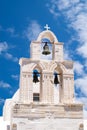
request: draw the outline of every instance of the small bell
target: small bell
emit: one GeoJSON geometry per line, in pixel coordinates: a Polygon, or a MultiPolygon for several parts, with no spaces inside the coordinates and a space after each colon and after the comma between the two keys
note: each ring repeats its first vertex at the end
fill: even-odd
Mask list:
{"type": "Polygon", "coordinates": [[[55,86],[56,85],[59,84],[58,76],[57,75],[59,74],[55,74],[54,81],[55,86]]]}
{"type": "Polygon", "coordinates": [[[39,82],[38,77],[37,73],[38,74],[39,73],[34,72],[33,75],[33,82],[35,83],[39,82]]]}
{"type": "Polygon", "coordinates": [[[43,50],[42,54],[47,55],[48,55],[52,52],[49,51],[49,46],[48,46],[46,41],[44,47],[43,45],[43,50]]]}

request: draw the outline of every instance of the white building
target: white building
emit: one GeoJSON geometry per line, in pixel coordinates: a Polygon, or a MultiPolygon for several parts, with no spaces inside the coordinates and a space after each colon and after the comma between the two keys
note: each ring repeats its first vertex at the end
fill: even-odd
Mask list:
{"type": "Polygon", "coordinates": [[[36,41],[32,41],[30,47],[31,54],[30,58],[21,58],[19,62],[20,66],[20,85],[19,89],[15,95],[12,99],[6,100],[3,111],[4,120],[9,120],[10,122],[10,129],[8,126],[8,130],[61,130],[83,130],[83,104],[75,103],[74,98],[74,82],[73,65],[73,61],[68,61],[64,60],[63,55],[63,43],[59,42],[55,35],[52,31],[49,30],[48,26],[46,26],[46,30],[40,33],[36,41]]]}

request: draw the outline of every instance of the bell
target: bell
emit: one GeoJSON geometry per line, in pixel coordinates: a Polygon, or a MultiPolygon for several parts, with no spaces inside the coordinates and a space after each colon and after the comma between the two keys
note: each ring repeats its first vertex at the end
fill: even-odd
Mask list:
{"type": "Polygon", "coordinates": [[[39,82],[38,77],[37,73],[38,74],[39,73],[34,72],[33,75],[33,82],[35,83],[39,82]]]}
{"type": "Polygon", "coordinates": [[[54,81],[55,86],[56,85],[60,83],[59,82],[57,74],[55,74],[54,81]]]}
{"type": "Polygon", "coordinates": [[[49,46],[48,46],[46,41],[44,47],[43,45],[43,50],[42,54],[47,55],[48,55],[52,52],[49,51],[49,46]]]}

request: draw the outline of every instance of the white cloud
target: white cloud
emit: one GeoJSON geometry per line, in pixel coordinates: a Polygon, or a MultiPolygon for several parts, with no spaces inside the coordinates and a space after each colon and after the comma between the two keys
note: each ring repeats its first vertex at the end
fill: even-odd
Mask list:
{"type": "Polygon", "coordinates": [[[75,81],[75,85],[77,89],[80,89],[82,93],[86,96],[87,96],[87,76],[84,76],[84,77],[76,79],[75,81]]]}
{"type": "Polygon", "coordinates": [[[19,75],[11,75],[12,78],[16,80],[20,79],[19,78],[19,75]]]}
{"type": "Polygon", "coordinates": [[[49,9],[50,13],[51,13],[56,16],[59,16],[61,14],[64,16],[66,21],[67,21],[68,25],[68,27],[74,29],[72,30],[76,31],[75,36],[76,40],[79,41],[80,44],[79,45],[77,49],[78,54],[79,54],[84,57],[87,58],[87,50],[86,52],[87,44],[87,1],[80,2],[82,1],[79,0],[60,0],[62,1],[56,0],[51,0],[51,4],[49,4],[49,9]],[[58,14],[58,15],[55,14],[59,13],[58,14]]]}
{"type": "Polygon", "coordinates": [[[0,42],[0,54],[3,54],[1,53],[7,51],[8,47],[8,46],[7,42],[0,42]]]}
{"type": "Polygon", "coordinates": [[[83,103],[83,106],[85,103],[85,108],[87,108],[87,97],[76,97],[76,102],[83,103]]]}
{"type": "Polygon", "coordinates": [[[32,21],[27,28],[27,31],[26,29],[24,33],[27,38],[31,41],[32,40],[36,40],[36,39],[41,31],[41,27],[40,26],[37,22],[38,21],[32,21]]]}
{"type": "MultiPolygon", "coordinates": [[[[60,1],[56,1],[55,5],[56,4],[58,5],[56,6],[60,9],[58,10],[65,10],[70,7],[72,6],[73,3],[74,2],[70,0],[65,1],[67,0],[62,0],[60,1]]],[[[75,2],[76,4],[76,1],[73,1],[75,2]]],[[[56,0],[54,0],[54,1],[55,1],[56,0]]]]}
{"type": "Polygon", "coordinates": [[[75,63],[74,61],[74,71],[79,75],[84,75],[84,67],[80,62],[76,61],[75,63]]]}
{"type": "Polygon", "coordinates": [[[8,46],[7,42],[3,41],[5,42],[0,42],[0,55],[4,56],[6,59],[11,60],[14,62],[18,62],[18,58],[13,56],[12,54],[8,53],[9,46],[8,46]]]}
{"type": "Polygon", "coordinates": [[[72,58],[71,58],[68,50],[64,50],[64,59],[67,60],[72,60],[72,58]]]}
{"type": "Polygon", "coordinates": [[[13,55],[9,53],[5,53],[5,58],[9,60],[12,60],[14,62],[18,62],[18,58],[13,56],[13,55]]]}
{"type": "Polygon", "coordinates": [[[58,16],[60,15],[51,8],[49,9],[52,14],[56,17],[57,16],[58,16]]]}
{"type": "Polygon", "coordinates": [[[83,44],[81,47],[80,46],[77,50],[80,55],[83,55],[84,58],[87,58],[87,43],[83,44]]]}
{"type": "Polygon", "coordinates": [[[0,88],[10,88],[11,87],[10,84],[6,83],[2,81],[0,81],[0,88]]]}

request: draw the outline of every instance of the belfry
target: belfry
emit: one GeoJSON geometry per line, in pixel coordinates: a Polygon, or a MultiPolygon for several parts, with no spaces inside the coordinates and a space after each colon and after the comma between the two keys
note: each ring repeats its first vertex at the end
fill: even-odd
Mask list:
{"type": "Polygon", "coordinates": [[[45,26],[46,30],[42,31],[37,38],[36,41],[32,41],[30,45],[30,58],[21,58],[19,62],[20,66],[20,83],[18,91],[15,94],[12,99],[7,99],[5,103],[3,111],[4,119],[5,120],[9,119],[10,123],[9,130],[83,130],[83,104],[77,103],[75,103],[74,94],[74,78],[73,65],[73,61],[64,60],[63,53],[63,43],[59,42],[57,38],[47,25],[45,26]]]}

